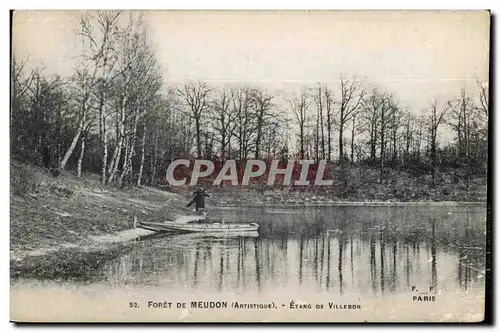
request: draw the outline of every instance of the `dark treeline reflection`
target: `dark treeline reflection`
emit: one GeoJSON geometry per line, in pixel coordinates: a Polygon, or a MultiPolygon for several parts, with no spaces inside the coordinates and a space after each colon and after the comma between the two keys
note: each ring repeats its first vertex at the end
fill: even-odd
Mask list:
{"type": "Polygon", "coordinates": [[[237,222],[258,222],[261,226],[259,236],[223,237],[210,237],[197,234],[171,235],[140,242],[132,252],[107,264],[100,275],[112,283],[125,283],[169,286],[173,288],[240,293],[251,291],[262,293],[279,289],[286,289],[346,294],[355,292],[377,294],[388,294],[410,290],[412,286],[432,287],[439,292],[469,290],[482,285],[485,270],[485,213],[482,207],[442,207],[438,208],[420,207],[336,207],[316,209],[247,209],[235,211],[227,210],[220,212],[225,220],[237,222]]]}

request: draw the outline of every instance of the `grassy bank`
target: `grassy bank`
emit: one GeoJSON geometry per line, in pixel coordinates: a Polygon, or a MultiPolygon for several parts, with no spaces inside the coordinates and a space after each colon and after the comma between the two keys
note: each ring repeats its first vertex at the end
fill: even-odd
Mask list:
{"type": "MultiPolygon", "coordinates": [[[[333,180],[333,185],[323,186],[282,186],[278,185],[271,187],[265,186],[266,178],[261,179],[260,183],[252,183],[247,186],[232,186],[228,184],[224,187],[211,186],[213,179],[206,180],[206,186],[214,195],[214,201],[222,205],[282,205],[299,206],[303,205],[316,206],[328,206],[342,204],[370,205],[385,204],[428,204],[485,203],[487,196],[487,181],[485,177],[471,177],[467,186],[464,175],[453,169],[438,173],[436,177],[436,184],[434,185],[430,174],[418,174],[405,170],[396,170],[388,169],[381,183],[380,178],[380,171],[374,168],[359,166],[348,166],[332,165],[328,169],[329,173],[328,178],[333,180]]],[[[310,178],[311,184],[315,178],[310,178]]]]}
{"type": "Polygon", "coordinates": [[[98,177],[94,175],[86,175],[79,179],[70,173],[64,173],[54,178],[46,169],[13,162],[11,166],[10,222],[10,241],[11,273],[12,277],[23,276],[55,277],[59,271],[74,277],[85,269],[90,269],[92,264],[85,264],[86,260],[97,262],[125,249],[122,243],[144,234],[143,230],[122,235],[120,231],[133,229],[134,216],[143,221],[159,221],[172,220],[179,216],[194,213],[184,207],[188,198],[166,191],[145,187],[134,187],[122,190],[100,186],[98,177]],[[118,234],[115,239],[108,239],[104,235],[118,234]]]}

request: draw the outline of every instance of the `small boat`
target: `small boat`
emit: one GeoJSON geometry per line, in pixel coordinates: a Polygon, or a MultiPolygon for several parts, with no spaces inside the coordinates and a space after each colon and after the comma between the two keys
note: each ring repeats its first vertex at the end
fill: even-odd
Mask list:
{"type": "Polygon", "coordinates": [[[255,223],[236,223],[214,222],[206,222],[201,217],[198,221],[182,223],[176,222],[140,222],[134,219],[134,226],[145,229],[157,232],[180,232],[225,233],[234,233],[257,232],[259,228],[259,224],[255,223]]]}
{"type": "Polygon", "coordinates": [[[257,231],[245,232],[165,232],[159,231],[161,232],[156,232],[150,235],[142,236],[137,239],[140,241],[151,240],[167,238],[171,241],[176,240],[183,240],[181,241],[190,240],[216,239],[239,238],[255,238],[259,237],[259,233],[257,231]]]}
{"type": "Polygon", "coordinates": [[[259,225],[255,223],[212,223],[208,222],[198,223],[200,222],[195,223],[157,222],[138,222],[136,226],[145,229],[157,232],[193,232],[216,233],[248,232],[254,232],[258,231],[259,225]]]}

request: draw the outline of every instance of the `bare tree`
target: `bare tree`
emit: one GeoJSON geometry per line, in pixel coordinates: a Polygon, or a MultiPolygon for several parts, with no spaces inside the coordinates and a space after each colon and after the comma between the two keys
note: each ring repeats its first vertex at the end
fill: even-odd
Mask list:
{"type": "Polygon", "coordinates": [[[321,153],[323,161],[324,160],[326,156],[325,145],[325,135],[324,131],[325,127],[324,120],[324,114],[323,103],[322,88],[321,84],[319,84],[318,89],[318,110],[319,124],[316,125],[320,127],[320,133],[317,134],[320,135],[321,153]]]}
{"type": "Polygon", "coordinates": [[[197,157],[200,158],[202,157],[202,117],[204,112],[208,110],[209,102],[209,95],[211,91],[208,85],[204,82],[198,82],[196,83],[188,83],[184,85],[183,89],[178,89],[179,94],[180,94],[188,106],[191,113],[191,116],[194,121],[195,127],[196,141],[196,145],[197,157]]]}
{"type": "Polygon", "coordinates": [[[392,113],[391,112],[390,125],[390,130],[392,146],[392,167],[395,168],[398,161],[398,145],[397,147],[399,130],[401,127],[402,117],[402,113],[399,107],[395,107],[392,113]]]}
{"type": "Polygon", "coordinates": [[[369,134],[370,156],[370,162],[373,166],[374,162],[375,164],[378,139],[379,129],[378,130],[380,112],[379,111],[379,107],[381,107],[380,98],[379,92],[374,88],[367,99],[365,103],[365,119],[369,126],[369,134]]]}
{"type": "Polygon", "coordinates": [[[300,158],[304,159],[305,155],[306,139],[306,131],[308,124],[310,118],[307,111],[310,103],[309,96],[307,90],[303,89],[297,94],[292,96],[291,100],[289,102],[293,115],[299,130],[299,135],[298,133],[299,140],[299,144],[300,158]]]}
{"type": "Polygon", "coordinates": [[[220,146],[220,154],[223,161],[229,154],[229,149],[230,137],[232,136],[234,128],[234,119],[235,115],[234,108],[231,107],[232,101],[232,95],[226,88],[222,88],[213,97],[211,104],[211,120],[213,124],[213,128],[216,134],[214,138],[220,146]]]}
{"type": "Polygon", "coordinates": [[[489,114],[489,91],[488,89],[489,85],[485,83],[478,82],[479,94],[479,108],[485,116],[487,120],[489,114]]]}
{"type": "Polygon", "coordinates": [[[107,119],[107,103],[110,85],[117,74],[112,74],[118,59],[117,48],[118,38],[122,32],[119,23],[121,12],[117,11],[98,11],[96,15],[84,14],[80,19],[79,23],[80,29],[77,33],[81,38],[85,51],[82,57],[85,62],[93,63],[94,68],[96,71],[97,89],[94,91],[98,99],[100,150],[101,148],[101,183],[105,184],[107,179],[108,144],[107,119]],[[97,31],[94,30],[97,26],[97,31]]]}
{"type": "Polygon", "coordinates": [[[332,134],[334,118],[333,105],[333,95],[330,89],[325,85],[323,89],[326,111],[326,120],[327,142],[327,157],[328,161],[332,161],[332,134]]]}
{"type": "MultiPolygon", "coordinates": [[[[149,109],[155,107],[156,94],[162,89],[162,78],[159,73],[161,69],[158,64],[151,46],[147,32],[140,23],[139,28],[142,29],[136,32],[137,40],[135,40],[138,51],[133,64],[134,70],[132,83],[130,84],[131,94],[133,121],[129,126],[129,134],[126,143],[124,163],[118,182],[121,186],[125,177],[132,175],[132,159],[135,154],[135,150],[139,120],[145,121],[144,119],[149,109]]],[[[141,170],[143,167],[143,160],[140,165],[141,170]]]]}
{"type": "Polygon", "coordinates": [[[343,161],[344,155],[344,130],[346,125],[360,108],[365,94],[365,91],[362,85],[355,78],[347,79],[341,75],[340,80],[340,100],[338,101],[339,107],[339,146],[339,159],[343,161]]]}
{"type": "Polygon", "coordinates": [[[322,93],[323,88],[321,83],[318,83],[317,94],[314,98],[316,102],[316,114],[314,118],[315,124],[314,135],[314,148],[315,160],[325,159],[326,155],[325,129],[324,110],[323,94],[322,93]]]}
{"type": "Polygon", "coordinates": [[[480,117],[474,111],[478,109],[475,105],[472,97],[465,89],[461,89],[460,99],[448,102],[448,106],[451,110],[451,114],[449,124],[456,131],[457,143],[458,144],[457,151],[457,155],[462,167],[465,169],[465,173],[467,189],[469,188],[471,155],[471,145],[472,137],[477,126],[475,117],[480,117]]]}
{"type": "Polygon", "coordinates": [[[356,115],[355,113],[352,117],[351,138],[351,154],[350,156],[351,164],[354,164],[354,153],[355,147],[354,149],[355,144],[356,128],[356,115]]]}
{"type": "Polygon", "coordinates": [[[11,97],[10,122],[11,126],[14,125],[12,121],[16,119],[16,115],[18,115],[22,109],[22,103],[26,101],[31,84],[36,74],[36,69],[32,70],[31,72],[26,75],[25,68],[27,61],[28,60],[18,61],[14,55],[11,64],[11,78],[12,82],[11,87],[11,97]]]}
{"type": "Polygon", "coordinates": [[[255,107],[256,123],[255,153],[255,157],[257,160],[260,156],[262,139],[263,139],[263,132],[266,126],[270,123],[270,119],[276,115],[271,112],[272,111],[273,103],[272,105],[273,96],[268,94],[263,91],[259,89],[253,89],[253,98],[255,107]]]}
{"type": "Polygon", "coordinates": [[[430,149],[432,164],[432,185],[435,186],[436,184],[436,172],[437,150],[437,135],[439,126],[443,123],[445,119],[444,116],[448,110],[448,106],[438,110],[437,100],[433,100],[430,105],[430,113],[427,118],[427,125],[429,133],[430,141],[430,149]]]}
{"type": "Polygon", "coordinates": [[[389,124],[390,124],[391,113],[395,111],[396,107],[392,96],[386,93],[380,96],[379,96],[377,108],[379,115],[380,122],[379,123],[379,132],[378,134],[380,142],[380,154],[379,158],[380,166],[380,183],[383,183],[384,177],[384,171],[386,156],[386,146],[388,135],[389,124]]]}
{"type": "Polygon", "coordinates": [[[91,73],[89,67],[84,67],[84,68],[77,70],[75,80],[76,89],[75,94],[77,102],[77,106],[80,110],[80,121],[77,132],[74,137],[73,141],[61,162],[60,168],[63,170],[75,146],[78,139],[80,139],[80,152],[77,164],[77,177],[81,177],[82,168],[82,164],[85,152],[85,139],[94,119],[90,113],[91,107],[92,89],[94,88],[96,80],[95,79],[96,75],[95,70],[91,73]]]}
{"type": "Polygon", "coordinates": [[[256,122],[255,101],[252,89],[249,87],[240,87],[232,89],[232,99],[234,116],[234,137],[237,143],[239,160],[246,160],[251,150],[255,143],[256,129],[256,122]]]}
{"type": "Polygon", "coordinates": [[[417,124],[416,119],[410,112],[407,111],[402,114],[403,117],[402,120],[404,128],[404,135],[403,140],[405,144],[405,147],[403,156],[403,160],[405,165],[409,165],[411,161],[411,149],[414,142],[416,140],[414,131],[417,124]]]}
{"type": "Polygon", "coordinates": [[[182,102],[179,95],[173,89],[169,89],[165,95],[157,95],[157,98],[153,99],[154,104],[148,107],[151,109],[145,115],[147,141],[146,145],[148,149],[150,185],[155,185],[156,183],[158,168],[162,161],[168,163],[179,157],[185,157],[189,154],[194,137],[192,127],[192,120],[189,116],[189,113],[181,107],[182,102]]]}
{"type": "Polygon", "coordinates": [[[130,137],[135,138],[137,125],[140,112],[140,101],[137,97],[134,84],[144,76],[142,63],[143,59],[148,57],[144,48],[143,40],[144,36],[143,31],[143,23],[141,17],[136,18],[131,14],[128,19],[128,23],[120,37],[120,45],[117,67],[119,74],[113,83],[115,98],[114,100],[115,104],[116,136],[117,141],[109,166],[107,183],[111,184],[120,170],[120,162],[124,153],[123,162],[117,184],[121,185],[125,174],[127,174],[129,170],[130,153],[134,153],[130,148],[130,137]],[[133,119],[132,125],[126,123],[128,119],[133,119]]]}
{"type": "Polygon", "coordinates": [[[13,54],[11,65],[11,95],[10,116],[11,138],[11,145],[14,153],[25,148],[28,144],[22,140],[27,138],[27,135],[23,135],[26,131],[26,121],[30,116],[29,106],[32,95],[31,93],[34,80],[39,77],[38,73],[38,69],[34,69],[27,73],[25,71],[27,60],[19,61],[16,58],[13,54]]]}

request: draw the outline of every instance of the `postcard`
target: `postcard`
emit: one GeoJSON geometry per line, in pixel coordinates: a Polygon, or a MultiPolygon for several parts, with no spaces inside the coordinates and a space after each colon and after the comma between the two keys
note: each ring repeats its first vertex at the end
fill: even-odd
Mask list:
{"type": "Polygon", "coordinates": [[[83,10],[39,11],[17,10],[12,12],[10,140],[10,316],[12,322],[483,322],[486,318],[488,285],[491,277],[489,231],[488,148],[490,53],[490,11],[295,11],[83,10]]]}

